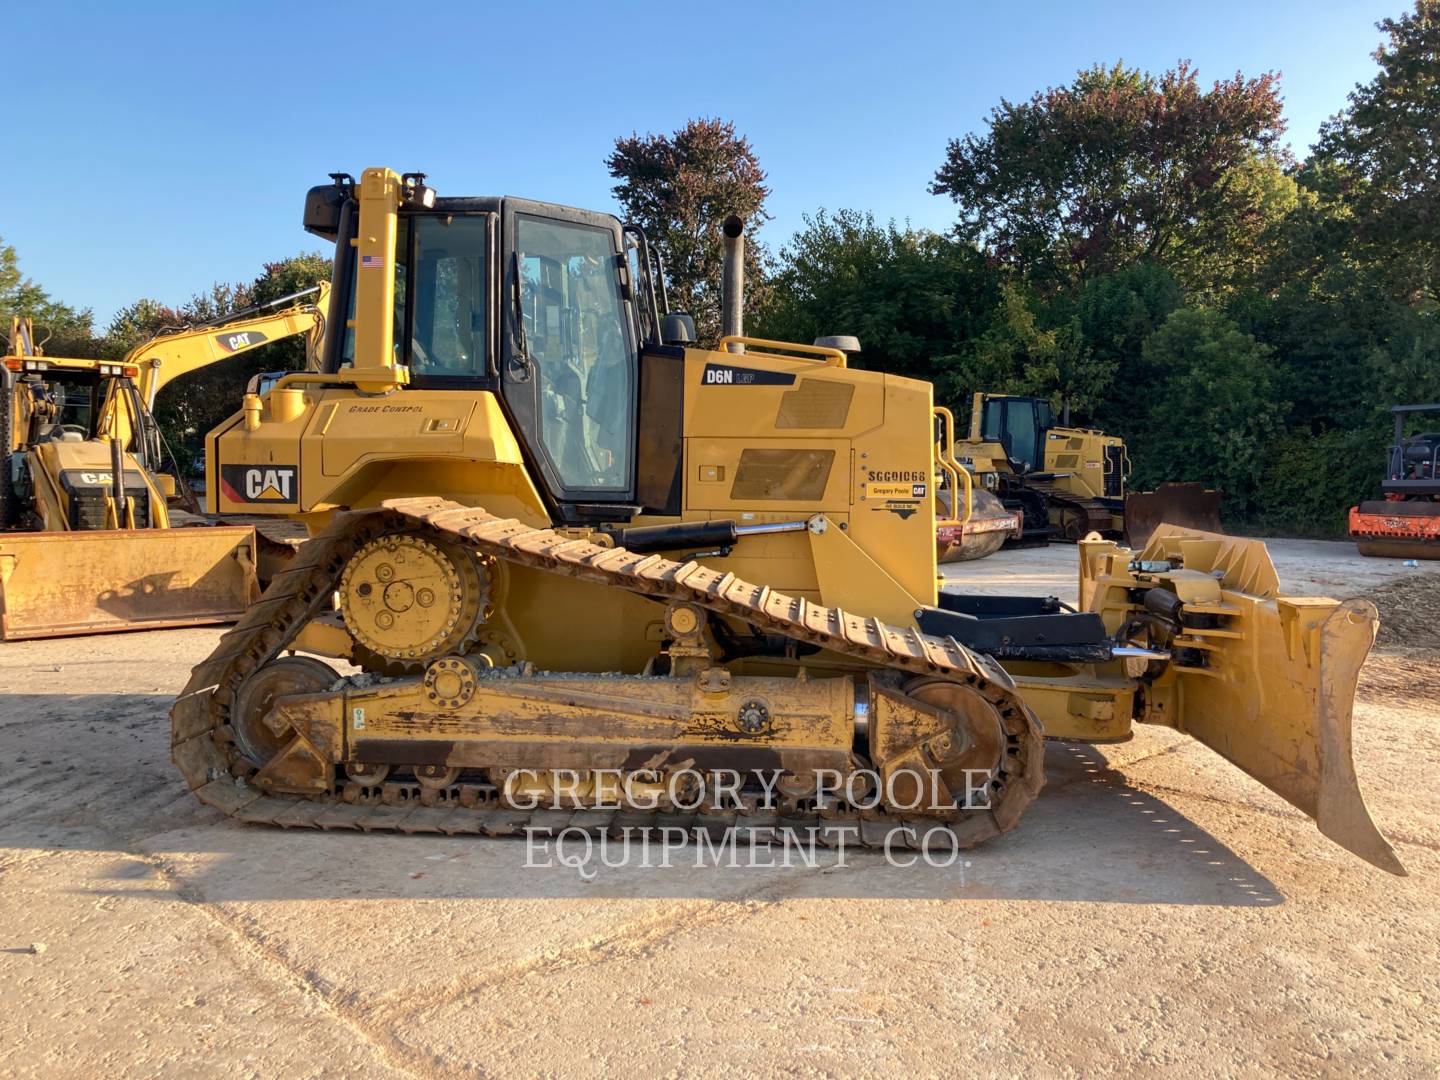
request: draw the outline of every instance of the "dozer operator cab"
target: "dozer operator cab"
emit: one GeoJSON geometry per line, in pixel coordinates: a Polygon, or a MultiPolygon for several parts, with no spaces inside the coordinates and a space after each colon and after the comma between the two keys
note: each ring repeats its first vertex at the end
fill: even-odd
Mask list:
{"type": "Polygon", "coordinates": [[[981,394],[980,435],[982,439],[1002,445],[1013,469],[1021,475],[1036,474],[1035,479],[1075,479],[1075,486],[1095,498],[1115,499],[1124,498],[1128,464],[1124,444],[1099,432],[1057,423],[1050,401],[1042,398],[981,394]]]}
{"type": "Polygon", "coordinates": [[[1046,431],[1054,425],[1053,410],[1049,402],[1039,398],[986,395],[983,402],[981,417],[981,437],[987,441],[1000,442],[1016,472],[1027,473],[1044,468],[1046,431]]]}
{"type": "MultiPolygon", "coordinates": [[[[357,352],[354,313],[357,300],[383,276],[393,290],[391,360],[412,389],[490,391],[501,401],[557,521],[626,519],[645,505],[660,510],[671,491],[675,460],[657,464],[638,437],[642,349],[669,361],[671,389],[678,389],[680,351],[663,344],[661,305],[658,265],[643,232],[608,215],[514,198],[434,198],[421,177],[407,176],[407,202],[397,217],[393,263],[360,252],[352,242],[358,217],[350,178],[337,175],[335,184],[313,189],[307,202],[306,228],[336,241],[335,304],[350,315],[330,324],[321,370],[329,375],[367,363],[357,352]]],[[[665,431],[652,431],[664,445],[665,431]]]]}

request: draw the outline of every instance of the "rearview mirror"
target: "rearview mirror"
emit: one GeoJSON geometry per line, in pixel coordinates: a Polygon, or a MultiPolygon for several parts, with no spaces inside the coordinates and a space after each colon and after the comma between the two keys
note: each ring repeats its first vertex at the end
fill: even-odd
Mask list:
{"type": "Polygon", "coordinates": [[[663,343],[681,345],[694,343],[696,339],[694,319],[690,314],[679,312],[671,312],[661,318],[660,335],[663,343]]]}

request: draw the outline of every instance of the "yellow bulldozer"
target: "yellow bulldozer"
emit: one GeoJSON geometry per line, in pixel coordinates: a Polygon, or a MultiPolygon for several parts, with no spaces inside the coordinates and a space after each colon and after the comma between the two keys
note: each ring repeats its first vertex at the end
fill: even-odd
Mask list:
{"type": "Polygon", "coordinates": [[[841,349],[747,339],[738,316],[740,230],[728,236],[724,334],[717,349],[696,347],[689,318],[666,310],[658,259],[642,230],[608,215],[511,197],[439,197],[423,175],[372,168],[310,190],[304,225],[335,243],[334,306],[354,316],[329,323],[319,371],[286,374],[207,436],[210,510],[296,517],[313,536],[194,674],[172,708],[172,758],[197,797],[242,821],[294,827],[504,835],[530,830],[742,829],[875,846],[966,847],[1011,829],[1042,787],[1045,737],[1121,742],[1139,721],[1185,730],[1314,818],[1325,835],[1381,868],[1404,871],[1364,808],[1350,755],[1350,714],[1356,678],[1376,631],[1373,605],[1284,596],[1262,543],[1162,526],[1141,553],[1098,539],[1080,545],[1081,611],[1045,599],[943,595],[937,587],[931,385],[849,366],[841,349]]]}
{"type": "Polygon", "coordinates": [[[1096,429],[1071,426],[1067,420],[1057,424],[1050,402],[1043,398],[979,393],[972,394],[968,437],[955,446],[959,459],[1006,508],[1022,515],[1024,542],[1077,541],[1094,531],[1140,548],[1161,522],[1220,533],[1220,493],[1199,483],[1168,482],[1149,492],[1129,492],[1130,461],[1124,440],[1096,429]]]}
{"type": "Polygon", "coordinates": [[[176,529],[185,516],[168,505],[177,494],[177,477],[161,471],[166,449],[151,410],[160,388],[177,377],[292,335],[321,336],[329,289],[328,283],[200,326],[179,328],[139,345],[120,361],[47,356],[29,320],[15,317],[0,374],[0,619],[0,640],[235,621],[257,594],[258,539],[251,524],[176,529]]]}

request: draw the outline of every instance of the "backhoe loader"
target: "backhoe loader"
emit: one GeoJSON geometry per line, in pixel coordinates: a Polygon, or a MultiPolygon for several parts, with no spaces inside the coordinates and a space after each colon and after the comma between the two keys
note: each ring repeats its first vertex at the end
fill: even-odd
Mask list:
{"type": "Polygon", "coordinates": [[[1324,834],[1380,868],[1404,871],[1363,805],[1351,757],[1351,709],[1357,676],[1376,629],[1372,604],[1284,596],[1262,543],[1162,525],[1140,553],[1097,538],[1080,543],[1081,611],[1040,598],[943,595],[937,587],[931,385],[847,366],[844,350],[746,338],[731,294],[718,350],[693,345],[693,322],[665,308],[656,260],[643,231],[609,215],[510,197],[438,197],[423,175],[372,168],[310,190],[304,226],[335,243],[334,306],[354,317],[329,323],[320,370],[286,375],[207,436],[210,509],[294,516],[313,536],[194,674],[172,708],[172,758],[199,799],[243,821],[293,827],[509,835],[527,830],[745,829],[873,846],[970,846],[1011,829],[1043,786],[1044,737],[1121,742],[1139,721],[1185,730],[1313,818],[1324,834]],[[360,667],[344,677],[327,659],[360,667]]]}
{"type": "Polygon", "coordinates": [[[46,356],[27,319],[13,318],[9,349],[0,368],[0,452],[0,556],[0,640],[234,621],[257,593],[257,536],[252,525],[178,529],[168,501],[176,494],[176,477],[161,472],[165,449],[151,410],[158,390],[177,377],[285,337],[302,334],[320,338],[329,284],[209,323],[165,333],[134,348],[121,362],[46,356]]]}
{"type": "Polygon", "coordinates": [[[1074,542],[1093,532],[1122,539],[1129,547],[1141,547],[1161,522],[1219,533],[1219,492],[1198,483],[1164,483],[1151,492],[1128,491],[1130,463],[1124,440],[1099,430],[1056,423],[1050,403],[1042,398],[974,393],[968,437],[957,445],[960,459],[1005,506],[1022,514],[1026,541],[1043,542],[1049,539],[1074,542]]]}

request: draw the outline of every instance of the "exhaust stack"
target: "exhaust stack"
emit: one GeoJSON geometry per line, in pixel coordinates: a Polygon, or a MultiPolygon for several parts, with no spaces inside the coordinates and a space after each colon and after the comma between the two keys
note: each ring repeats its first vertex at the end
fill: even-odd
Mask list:
{"type": "MultiPolygon", "coordinates": [[[[722,224],[724,251],[722,270],[722,336],[743,336],[744,270],[745,239],[743,218],[733,214],[727,217],[722,224]]],[[[744,353],[744,345],[730,343],[728,350],[735,353],[744,353]]]]}

